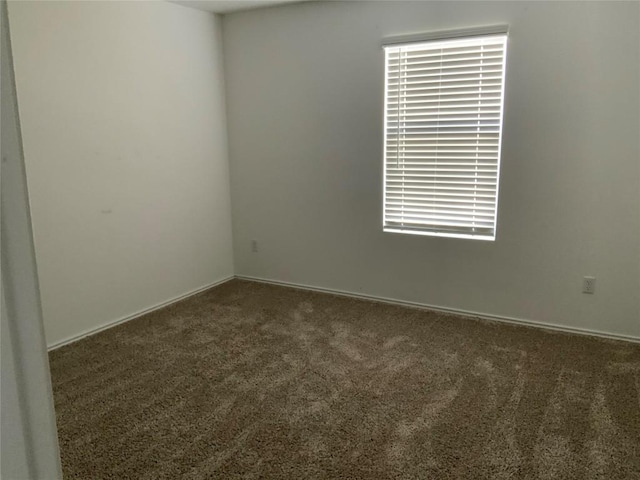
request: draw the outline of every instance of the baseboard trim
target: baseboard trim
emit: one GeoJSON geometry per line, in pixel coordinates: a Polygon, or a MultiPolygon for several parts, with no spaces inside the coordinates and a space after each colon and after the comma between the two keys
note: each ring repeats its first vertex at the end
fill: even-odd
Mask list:
{"type": "Polygon", "coordinates": [[[640,337],[616,334],[595,330],[564,326],[543,322],[503,316],[433,305],[353,292],[349,291],[281,281],[246,275],[231,275],[215,282],[203,286],[145,309],[109,322],[56,342],[48,346],[48,351],[52,351],[63,346],[70,344],[87,337],[163,308],[209,289],[225,283],[235,278],[244,280],[336,295],[407,307],[433,311],[512,324],[523,325],[553,331],[598,337],[606,339],[626,341],[640,344],[640,337]]]}
{"type": "Polygon", "coordinates": [[[222,279],[195,289],[170,299],[134,313],[106,323],[94,328],[89,329],[77,334],[59,341],[55,342],[47,347],[48,351],[52,351],[63,346],[73,343],[79,340],[116,326],[168,306],[209,289],[227,282],[236,277],[232,275],[222,279]]]}
{"type": "Polygon", "coordinates": [[[331,294],[346,297],[355,298],[401,306],[458,315],[466,317],[477,318],[512,324],[521,325],[553,331],[597,337],[612,340],[617,340],[635,343],[640,343],[640,337],[616,334],[595,330],[564,326],[550,323],[503,316],[446,307],[416,302],[405,301],[396,299],[352,292],[348,291],[275,280],[245,275],[235,275],[238,279],[282,286],[304,290],[331,294]]]}

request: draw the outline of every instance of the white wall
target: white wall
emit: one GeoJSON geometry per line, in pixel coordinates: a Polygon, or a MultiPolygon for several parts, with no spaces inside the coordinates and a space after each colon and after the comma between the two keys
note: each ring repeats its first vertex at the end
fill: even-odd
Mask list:
{"type": "Polygon", "coordinates": [[[1,233],[0,344],[2,369],[0,387],[0,480],[40,479],[55,480],[62,477],[48,359],[43,329],[26,179],[22,149],[6,9],[6,4],[3,0],[0,4],[1,89],[1,129],[0,205],[1,233]]]}
{"type": "Polygon", "coordinates": [[[639,129],[640,4],[609,2],[407,2],[325,2],[287,6],[227,15],[223,22],[229,132],[236,274],[355,292],[640,338],[639,281],[640,238],[639,129]],[[383,59],[380,41],[387,36],[506,23],[510,25],[503,152],[497,242],[488,242],[383,233],[381,227],[383,59]],[[583,275],[597,276],[597,292],[592,296],[580,293],[583,275]],[[259,253],[251,253],[250,240],[259,241],[259,253]]]}
{"type": "Polygon", "coordinates": [[[233,264],[220,20],[212,14],[164,2],[10,2],[9,11],[20,110],[47,341],[50,345],[233,275],[233,264]]]}

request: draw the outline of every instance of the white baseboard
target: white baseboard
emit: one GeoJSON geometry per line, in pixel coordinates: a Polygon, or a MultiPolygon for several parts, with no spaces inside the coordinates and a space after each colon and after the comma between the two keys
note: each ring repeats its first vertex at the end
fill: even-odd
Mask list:
{"type": "Polygon", "coordinates": [[[340,296],[362,299],[396,305],[440,312],[513,324],[524,325],[537,328],[568,333],[598,337],[608,339],[619,340],[636,343],[640,343],[640,337],[616,334],[595,330],[560,325],[543,322],[503,316],[420,303],[370,295],[341,290],[313,286],[302,284],[274,280],[244,275],[236,275],[235,278],[251,281],[276,285],[305,290],[327,293],[340,296]]]}
{"type": "Polygon", "coordinates": [[[276,285],[299,289],[324,293],[402,306],[446,313],[469,317],[522,325],[549,330],[598,337],[608,339],[619,340],[636,343],[640,343],[640,337],[608,333],[600,331],[560,325],[543,322],[458,309],[416,302],[405,301],[396,299],[352,292],[348,291],[280,281],[245,275],[232,275],[183,294],[145,309],[85,331],[54,343],[48,346],[48,350],[51,351],[102,331],[160,309],[236,278],[251,281],[276,285]]]}
{"type": "Polygon", "coordinates": [[[236,278],[232,275],[211,283],[170,299],[134,313],[106,323],[97,327],[86,330],[80,333],[56,342],[48,346],[48,351],[51,351],[97,333],[134,319],[160,309],[209,289],[227,282],[236,278]]]}

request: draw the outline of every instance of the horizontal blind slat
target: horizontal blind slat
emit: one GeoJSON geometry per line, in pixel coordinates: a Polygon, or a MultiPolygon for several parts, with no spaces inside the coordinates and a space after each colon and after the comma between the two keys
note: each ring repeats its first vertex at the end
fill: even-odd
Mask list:
{"type": "MultiPolygon", "coordinates": [[[[440,203],[436,202],[426,202],[396,201],[394,202],[388,202],[385,208],[388,210],[392,208],[400,209],[405,208],[411,208],[416,207],[430,209],[437,209],[445,211],[454,211],[458,210],[463,211],[468,211],[470,206],[465,202],[440,203]]],[[[474,211],[489,212],[494,212],[494,204],[473,202],[474,211]]]]}
{"type": "Polygon", "coordinates": [[[446,79],[452,77],[457,77],[481,80],[485,78],[501,78],[502,69],[493,68],[489,65],[480,65],[472,69],[462,69],[469,66],[449,67],[448,69],[438,68],[409,70],[401,69],[396,72],[391,72],[390,77],[391,82],[412,83],[408,80],[425,79],[429,78],[446,79]]]}
{"type": "Polygon", "coordinates": [[[399,190],[390,189],[385,192],[388,200],[403,200],[403,199],[420,201],[421,202],[426,199],[445,202],[458,199],[462,202],[470,198],[475,199],[478,201],[491,202],[495,203],[495,200],[491,192],[481,192],[477,190],[461,191],[442,192],[435,193],[434,191],[424,190],[401,189],[399,190]]]}
{"type": "Polygon", "coordinates": [[[390,217],[396,217],[420,219],[433,219],[437,218],[458,221],[474,221],[480,223],[488,223],[493,219],[494,215],[493,211],[470,210],[460,211],[448,211],[442,208],[432,209],[424,207],[417,208],[413,207],[403,207],[397,208],[385,208],[386,214],[390,217]]]}
{"type": "Polygon", "coordinates": [[[408,216],[404,217],[397,217],[396,221],[404,223],[407,222],[411,222],[415,224],[433,225],[452,226],[462,227],[463,226],[470,227],[477,223],[481,226],[486,227],[490,227],[492,222],[473,222],[472,220],[464,221],[463,219],[456,221],[456,219],[450,219],[446,217],[440,217],[424,218],[408,216]]]}
{"type": "Polygon", "coordinates": [[[467,67],[475,67],[487,65],[490,66],[502,65],[499,61],[502,57],[501,52],[493,52],[497,54],[492,55],[486,54],[481,56],[472,54],[463,57],[451,58],[444,57],[440,58],[436,57],[422,61],[418,60],[412,61],[393,61],[389,63],[388,72],[389,75],[396,75],[401,71],[414,71],[424,69],[431,69],[440,68],[445,69],[467,67]]]}
{"type": "Polygon", "coordinates": [[[481,53],[494,54],[502,54],[504,51],[504,47],[495,45],[497,46],[472,47],[465,50],[458,50],[450,49],[447,53],[430,50],[432,51],[426,50],[422,52],[404,52],[400,53],[388,52],[389,63],[397,62],[408,61],[419,59],[453,58],[474,57],[481,53]]]}
{"type": "MultiPolygon", "coordinates": [[[[456,89],[460,91],[467,91],[471,88],[475,88],[480,92],[482,87],[478,87],[477,84],[472,83],[464,84],[454,84],[444,85],[440,83],[425,86],[413,85],[410,89],[391,86],[388,90],[392,96],[391,99],[398,95],[399,90],[404,91],[403,96],[407,96],[425,94],[430,91],[437,91],[436,95],[442,95],[441,90],[447,90],[452,91],[456,89]]],[[[500,91],[502,86],[500,82],[491,81],[483,84],[483,88],[491,89],[487,92],[494,93],[500,91]]]]}
{"type": "Polygon", "coordinates": [[[387,99],[388,103],[398,102],[400,95],[402,100],[422,98],[429,99],[436,97],[446,100],[455,101],[456,97],[467,95],[477,96],[480,95],[492,96],[501,95],[501,83],[496,83],[493,85],[483,84],[482,87],[477,85],[473,85],[466,87],[453,86],[445,87],[438,89],[433,87],[434,92],[421,92],[417,91],[409,92],[403,89],[402,95],[398,93],[399,88],[388,89],[387,99]]]}

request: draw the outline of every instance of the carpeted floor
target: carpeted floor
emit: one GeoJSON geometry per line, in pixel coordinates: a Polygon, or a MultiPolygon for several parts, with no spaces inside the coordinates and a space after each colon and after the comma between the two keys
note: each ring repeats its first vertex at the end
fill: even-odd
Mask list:
{"type": "Polygon", "coordinates": [[[51,352],[51,362],[64,474],[68,479],[207,479],[211,478],[322,479],[640,479],[640,345],[549,332],[256,283],[235,280],[169,307],[51,352]]]}

